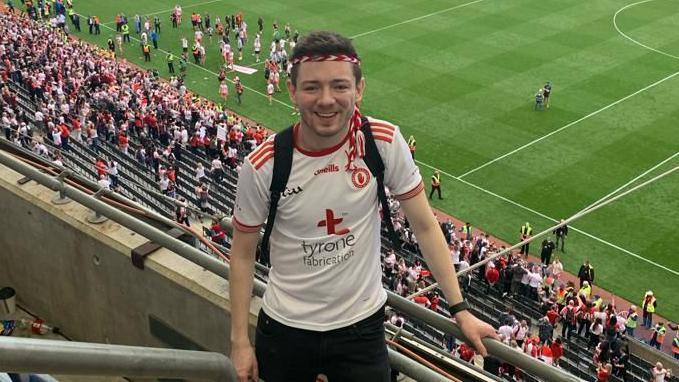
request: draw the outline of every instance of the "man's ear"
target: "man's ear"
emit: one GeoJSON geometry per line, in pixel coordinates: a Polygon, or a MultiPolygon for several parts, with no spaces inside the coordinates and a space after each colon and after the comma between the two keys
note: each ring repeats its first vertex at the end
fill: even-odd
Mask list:
{"type": "Polygon", "coordinates": [[[296,91],[296,87],[292,82],[290,78],[289,77],[286,81],[286,86],[288,90],[289,97],[293,104],[296,105],[295,97],[296,91]]]}
{"type": "Polygon", "coordinates": [[[356,88],[356,95],[357,93],[356,100],[356,104],[359,105],[362,100],[366,84],[365,79],[365,77],[362,77],[360,81],[357,83],[356,88]]]}

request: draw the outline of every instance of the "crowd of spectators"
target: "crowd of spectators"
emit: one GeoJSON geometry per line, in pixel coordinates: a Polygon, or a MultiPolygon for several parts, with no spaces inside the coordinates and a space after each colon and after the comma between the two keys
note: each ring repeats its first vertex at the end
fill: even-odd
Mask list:
{"type": "MultiPolygon", "coordinates": [[[[501,340],[509,346],[557,367],[566,347],[573,341],[579,341],[592,352],[592,362],[597,368],[596,372],[597,380],[606,381],[613,375],[627,381],[630,368],[628,340],[634,333],[639,317],[636,305],[624,310],[617,309],[614,301],[605,301],[601,296],[593,294],[594,271],[587,259],[581,268],[579,288],[566,278],[558,255],[548,264],[533,262],[521,253],[510,253],[498,257],[494,256],[505,248],[491,240],[487,234],[473,230],[468,223],[458,228],[449,220],[443,220],[440,225],[451,251],[451,260],[459,271],[492,257],[484,266],[461,276],[461,285],[469,292],[472,276],[486,285],[484,294],[493,294],[499,298],[523,302],[533,306],[543,315],[535,325],[516,318],[511,309],[500,317],[498,331],[501,340]]],[[[395,225],[400,233],[406,250],[398,254],[393,250],[384,255],[383,266],[387,287],[405,298],[429,286],[429,273],[417,256],[408,256],[418,254],[417,239],[409,232],[408,223],[399,214],[394,214],[395,225]]],[[[440,297],[434,290],[415,296],[412,300],[424,307],[444,314],[444,309],[439,309],[440,297]]],[[[662,346],[667,328],[664,322],[656,322],[655,326],[647,325],[652,330],[650,338],[639,338],[658,348],[662,346]]],[[[475,360],[474,350],[462,344],[455,346],[451,343],[448,348],[453,354],[471,362],[475,360]]],[[[517,380],[521,379],[521,371],[508,364],[500,364],[499,374],[517,380]]],[[[644,298],[644,306],[640,308],[645,312],[653,294],[650,290],[644,298]]],[[[394,313],[390,318],[393,323],[402,323],[405,318],[394,313]]],[[[668,324],[673,331],[678,329],[676,325],[668,324]]]]}
{"type": "MultiPolygon", "coordinates": [[[[57,149],[70,150],[70,140],[77,140],[87,144],[94,152],[98,152],[102,139],[115,144],[123,154],[133,156],[140,165],[153,171],[157,177],[159,191],[171,197],[176,197],[176,183],[180,168],[176,164],[185,150],[205,156],[211,164],[211,169],[198,169],[194,176],[203,183],[195,191],[200,200],[207,200],[207,175],[220,182],[228,168],[236,172],[239,165],[238,157],[257,147],[267,136],[267,130],[260,125],[250,124],[215,103],[196,96],[188,91],[181,79],[161,80],[151,72],[140,69],[123,61],[111,59],[104,51],[79,40],[65,38],[59,29],[49,28],[38,22],[10,14],[1,14],[0,25],[3,35],[0,47],[0,54],[3,58],[3,82],[9,79],[26,88],[37,107],[33,117],[37,131],[43,131],[57,149]],[[130,138],[137,142],[134,146],[130,138]]],[[[7,138],[29,147],[32,133],[26,113],[13,106],[3,112],[3,122],[7,138]]],[[[100,158],[96,161],[96,170],[103,182],[117,188],[120,179],[116,163],[100,158]]],[[[16,99],[7,86],[3,88],[3,97],[8,105],[16,104],[16,99]]],[[[41,154],[47,154],[43,143],[35,143],[32,149],[41,154]]],[[[208,212],[208,206],[201,202],[201,208],[208,212]]]]}

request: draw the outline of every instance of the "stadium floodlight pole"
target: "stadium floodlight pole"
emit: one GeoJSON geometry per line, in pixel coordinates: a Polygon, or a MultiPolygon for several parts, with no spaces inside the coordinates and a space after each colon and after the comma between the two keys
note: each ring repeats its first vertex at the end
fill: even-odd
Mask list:
{"type": "MultiPolygon", "coordinates": [[[[567,219],[535,235],[497,253],[492,255],[485,259],[463,270],[457,272],[458,276],[472,271],[501,256],[505,255],[513,250],[533,241],[544,235],[554,231],[554,230],[580,218],[623,197],[660,179],[669,175],[679,169],[678,165],[628,190],[608,199],[601,200],[596,204],[591,205],[573,215],[567,219]]],[[[406,297],[407,299],[411,299],[425,293],[438,287],[438,283],[434,283],[406,297]]]]}
{"type": "MultiPolygon", "coordinates": [[[[44,173],[12,157],[4,152],[0,152],[0,163],[26,176],[55,191],[62,191],[68,197],[82,205],[91,209],[130,229],[171,250],[177,254],[223,278],[229,280],[229,266],[220,260],[208,255],[196,248],[173,237],[143,221],[107,204],[72,186],[60,182],[53,176],[44,173]]],[[[254,279],[253,290],[256,295],[262,296],[266,287],[265,283],[254,279]]]]}

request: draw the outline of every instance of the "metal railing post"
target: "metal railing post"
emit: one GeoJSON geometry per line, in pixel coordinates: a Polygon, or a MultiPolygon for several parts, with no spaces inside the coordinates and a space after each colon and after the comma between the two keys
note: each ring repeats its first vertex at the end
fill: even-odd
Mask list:
{"type": "Polygon", "coordinates": [[[229,358],[220,353],[104,344],[7,337],[0,337],[0,365],[5,372],[38,373],[90,376],[119,376],[145,378],[189,378],[222,382],[237,381],[235,370],[229,358]]]}
{"type": "MultiPolygon", "coordinates": [[[[71,200],[64,194],[62,190],[59,190],[55,196],[53,197],[51,201],[53,204],[60,205],[66,204],[71,202],[71,200]]],[[[63,185],[64,181],[64,179],[72,175],[72,172],[69,170],[64,170],[57,176],[57,180],[63,185]]]]}
{"type": "MultiPolygon", "coordinates": [[[[101,224],[107,221],[108,218],[100,214],[98,210],[93,209],[90,215],[86,218],[89,223],[94,224],[101,224]]],[[[102,187],[92,195],[93,198],[99,200],[100,197],[108,194],[111,191],[103,187],[102,187]]],[[[64,191],[60,191],[60,193],[62,192],[64,191]]]]}

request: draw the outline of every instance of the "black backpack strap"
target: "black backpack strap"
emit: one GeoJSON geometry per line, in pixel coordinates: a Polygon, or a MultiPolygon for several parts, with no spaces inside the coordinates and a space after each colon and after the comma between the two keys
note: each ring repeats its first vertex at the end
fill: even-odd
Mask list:
{"type": "Polygon", "coordinates": [[[270,265],[270,251],[269,240],[275,219],[277,211],[278,204],[282,194],[286,187],[291,170],[292,165],[293,147],[293,127],[291,126],[274,136],[274,160],[273,173],[270,188],[270,201],[268,214],[265,229],[260,248],[260,262],[266,265],[270,265]]]}
{"type": "Polygon", "coordinates": [[[387,229],[388,234],[394,249],[398,249],[401,245],[399,236],[395,232],[391,218],[388,200],[385,192],[384,179],[385,166],[374,139],[371,128],[370,123],[366,117],[362,117],[361,122],[361,130],[365,138],[365,156],[363,159],[373,176],[377,181],[377,195],[382,207],[382,223],[387,229]]]}

